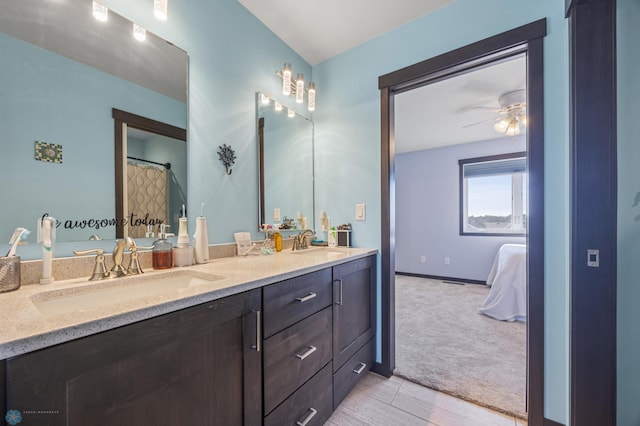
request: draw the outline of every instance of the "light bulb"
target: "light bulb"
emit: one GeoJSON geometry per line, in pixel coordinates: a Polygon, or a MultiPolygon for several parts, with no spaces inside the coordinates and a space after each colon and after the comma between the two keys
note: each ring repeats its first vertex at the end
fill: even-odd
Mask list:
{"type": "Polygon", "coordinates": [[[522,125],[526,127],[527,125],[527,116],[524,114],[520,114],[518,117],[519,120],[522,125]]]}
{"type": "Polygon", "coordinates": [[[514,117],[510,121],[505,133],[509,136],[513,136],[521,134],[520,133],[520,128],[518,120],[514,117]]]}
{"type": "Polygon", "coordinates": [[[303,74],[299,73],[297,76],[296,83],[296,103],[302,103],[304,99],[304,78],[303,74]]]}
{"type": "Polygon", "coordinates": [[[291,66],[289,63],[285,63],[282,71],[283,87],[283,94],[287,96],[291,94],[291,76],[292,72],[291,70],[291,66]]]}
{"type": "Polygon", "coordinates": [[[154,0],[154,14],[157,19],[162,20],[166,20],[167,18],[168,4],[168,0],[154,0]]]}
{"type": "Polygon", "coordinates": [[[93,3],[92,12],[95,19],[101,22],[106,22],[108,19],[108,8],[100,3],[95,1],[93,1],[93,3]]]}
{"type": "Polygon", "coordinates": [[[501,119],[501,120],[494,124],[494,128],[497,132],[501,133],[505,133],[509,125],[509,119],[505,118],[501,119]]]}
{"type": "Polygon", "coordinates": [[[295,112],[294,110],[289,108],[287,112],[287,116],[290,118],[296,117],[295,116],[295,112]]]}
{"type": "Polygon", "coordinates": [[[261,95],[261,103],[267,105],[270,103],[270,99],[268,95],[263,93],[261,95]]]}
{"type": "Polygon", "coordinates": [[[275,111],[282,111],[283,107],[282,104],[276,101],[275,102],[275,111]]]}
{"type": "Polygon", "coordinates": [[[310,111],[314,111],[315,109],[316,91],[314,82],[310,82],[309,84],[308,91],[308,110],[310,111]]]}
{"type": "Polygon", "coordinates": [[[146,30],[142,27],[139,25],[134,23],[133,26],[133,34],[134,38],[140,41],[145,41],[146,39],[146,30]]]}

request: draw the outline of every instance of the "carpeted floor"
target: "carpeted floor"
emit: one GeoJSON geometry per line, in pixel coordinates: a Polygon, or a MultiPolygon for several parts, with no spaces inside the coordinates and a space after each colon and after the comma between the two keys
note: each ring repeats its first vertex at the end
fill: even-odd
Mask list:
{"type": "Polygon", "coordinates": [[[396,369],[394,374],[431,388],[436,389],[517,417],[526,418],[525,407],[526,377],[526,323],[497,321],[477,312],[488,293],[489,287],[473,284],[461,285],[444,283],[438,280],[396,275],[396,369]]]}

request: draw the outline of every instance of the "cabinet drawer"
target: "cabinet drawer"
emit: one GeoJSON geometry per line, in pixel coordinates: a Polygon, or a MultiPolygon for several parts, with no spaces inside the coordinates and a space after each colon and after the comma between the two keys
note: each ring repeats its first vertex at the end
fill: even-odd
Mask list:
{"type": "Polygon", "coordinates": [[[272,410],[324,366],[331,361],[332,351],[332,308],[326,308],[264,341],[264,351],[263,355],[264,369],[264,391],[265,415],[272,410]]]}
{"type": "Polygon", "coordinates": [[[333,387],[333,408],[335,409],[355,386],[358,382],[371,368],[373,364],[375,356],[375,337],[368,342],[351,358],[334,374],[333,387]]]}
{"type": "Polygon", "coordinates": [[[264,425],[269,426],[292,425],[302,425],[309,426],[322,425],[328,420],[332,413],[332,381],[331,364],[328,364],[306,383],[270,414],[265,418],[264,425]]]}
{"type": "Polygon", "coordinates": [[[264,287],[263,292],[264,318],[264,336],[268,337],[320,310],[330,305],[332,301],[332,276],[331,269],[325,269],[264,287]]]}

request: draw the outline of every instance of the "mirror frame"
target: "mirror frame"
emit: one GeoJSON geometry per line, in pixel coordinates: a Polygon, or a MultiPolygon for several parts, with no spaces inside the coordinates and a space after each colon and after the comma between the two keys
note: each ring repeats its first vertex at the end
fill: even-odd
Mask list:
{"type": "Polygon", "coordinates": [[[116,239],[125,237],[124,232],[125,227],[121,220],[127,216],[124,210],[124,195],[123,190],[125,155],[125,141],[124,134],[126,127],[130,127],[168,137],[182,141],[187,143],[187,130],[183,128],[178,127],[114,108],[113,107],[112,112],[115,127],[114,131],[115,139],[115,185],[116,227],[116,239]]]}

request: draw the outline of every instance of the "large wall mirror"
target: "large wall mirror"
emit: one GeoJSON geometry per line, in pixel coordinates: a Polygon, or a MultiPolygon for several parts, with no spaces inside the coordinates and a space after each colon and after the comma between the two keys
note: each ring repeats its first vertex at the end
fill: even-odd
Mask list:
{"type": "Polygon", "coordinates": [[[259,223],[264,224],[282,223],[286,217],[297,222],[297,216],[306,217],[307,228],[313,228],[315,222],[314,209],[314,163],[313,159],[314,127],[312,120],[297,113],[290,112],[285,104],[276,108],[275,101],[263,97],[261,93],[257,93],[256,100],[260,177],[259,223]],[[274,208],[280,211],[280,222],[274,221],[274,208]]]}
{"type": "MultiPolygon", "coordinates": [[[[116,109],[184,130],[187,125],[187,90],[188,56],[183,50],[149,32],[142,43],[132,37],[133,23],[111,11],[107,22],[99,22],[92,17],[92,1],[7,0],[0,3],[0,66],[2,70],[2,87],[0,91],[0,115],[4,121],[0,133],[3,151],[0,157],[0,176],[3,181],[3,199],[0,205],[0,243],[7,243],[14,229],[20,226],[35,230],[36,220],[46,213],[58,219],[57,241],[86,241],[95,234],[106,240],[116,238],[116,177],[114,117],[111,110],[116,109]]],[[[171,168],[186,171],[186,144],[181,140],[184,155],[176,155],[171,168]]],[[[168,212],[169,221],[178,212],[168,212]]],[[[28,240],[35,243],[35,231],[28,240]]]]}

